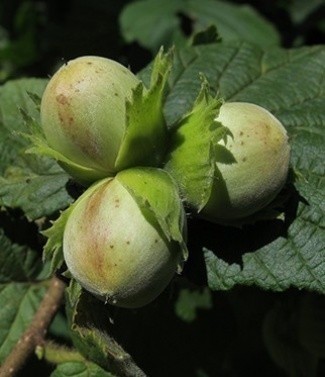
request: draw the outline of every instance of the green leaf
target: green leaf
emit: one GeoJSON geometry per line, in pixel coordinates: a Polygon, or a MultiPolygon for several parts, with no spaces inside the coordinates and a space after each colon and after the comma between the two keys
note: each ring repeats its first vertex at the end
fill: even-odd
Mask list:
{"type": "Polygon", "coordinates": [[[280,291],[293,287],[325,293],[325,259],[324,250],[325,238],[324,197],[325,123],[325,66],[325,46],[318,46],[287,50],[278,48],[265,49],[246,43],[239,42],[200,46],[179,50],[175,56],[175,64],[171,75],[170,88],[165,105],[165,113],[168,126],[172,127],[183,114],[190,111],[200,86],[199,73],[203,73],[210,85],[210,89],[216,92],[227,101],[243,101],[255,103],[268,109],[281,121],[288,131],[292,151],[291,164],[298,175],[304,177],[295,182],[296,191],[292,190],[284,208],[284,220],[264,221],[239,229],[207,224],[205,231],[193,229],[199,240],[201,246],[205,251],[209,286],[215,290],[226,290],[238,285],[256,285],[265,289],[280,291]]]}
{"type": "Polygon", "coordinates": [[[171,51],[165,54],[161,48],[153,63],[149,90],[146,90],[142,82],[133,90],[132,100],[126,102],[126,129],[115,164],[118,172],[128,167],[145,165],[156,166],[160,165],[164,156],[167,142],[167,130],[163,114],[163,102],[167,80],[171,69],[172,57],[171,51]]]}
{"type": "Polygon", "coordinates": [[[25,125],[23,119],[20,114],[19,108],[25,109],[31,117],[38,119],[38,112],[34,104],[26,92],[29,91],[39,95],[41,95],[47,82],[46,80],[36,79],[25,79],[12,81],[0,87],[0,136],[1,134],[0,143],[0,172],[3,174],[7,167],[11,163],[15,160],[21,148],[26,145],[24,140],[15,136],[14,132],[25,130],[25,125]]]}
{"type": "Polygon", "coordinates": [[[71,333],[74,345],[87,359],[92,361],[107,370],[131,377],[133,376],[144,377],[144,373],[135,365],[130,355],[123,350],[122,348],[108,333],[110,325],[109,307],[82,289],[78,283],[73,280],[67,290],[66,310],[71,329],[71,333]]]}
{"type": "Polygon", "coordinates": [[[41,260],[37,252],[24,245],[19,245],[13,242],[5,235],[3,230],[0,228],[0,283],[4,283],[12,281],[20,282],[32,279],[36,277],[42,268],[41,260]]]}
{"type": "Polygon", "coordinates": [[[204,80],[199,94],[192,109],[175,127],[177,128],[172,134],[170,152],[166,158],[167,162],[165,167],[175,179],[179,185],[183,199],[189,203],[199,212],[206,204],[210,197],[211,191],[213,185],[216,167],[216,152],[217,144],[226,134],[225,128],[219,123],[215,121],[223,101],[219,98],[215,98],[210,94],[207,81],[204,80]]]}
{"type": "Polygon", "coordinates": [[[159,0],[150,1],[146,0],[130,4],[125,7],[120,17],[120,27],[124,38],[128,43],[136,41],[145,47],[156,53],[161,45],[170,46],[175,40],[180,39],[183,43],[185,39],[180,29],[180,23],[175,14],[182,9],[182,1],[176,0],[163,1],[159,0]],[[137,19],[137,23],[133,21],[137,19]]]}
{"type": "Polygon", "coordinates": [[[114,375],[104,370],[95,364],[88,362],[68,362],[59,364],[49,377],[114,377],[114,375]]]}
{"type": "Polygon", "coordinates": [[[212,306],[212,299],[210,289],[206,288],[201,291],[198,290],[192,291],[188,289],[183,289],[179,292],[179,296],[176,302],[175,307],[175,311],[178,317],[184,321],[189,323],[194,321],[197,317],[197,309],[210,309],[212,306]]]}
{"type": "Polygon", "coordinates": [[[24,79],[9,82],[0,88],[0,201],[0,205],[13,208],[21,208],[29,219],[34,219],[51,214],[59,209],[66,207],[71,200],[65,189],[68,177],[52,159],[31,155],[25,153],[27,145],[26,139],[22,137],[20,133],[28,132],[26,121],[22,115],[21,110],[37,123],[39,118],[39,112],[33,101],[27,93],[32,92],[36,96],[41,96],[47,81],[38,79],[24,79]]]}
{"type": "Polygon", "coordinates": [[[279,35],[273,25],[265,19],[251,7],[247,5],[240,6],[219,1],[207,0],[195,1],[197,0],[170,0],[167,2],[163,0],[142,0],[128,5],[124,9],[120,18],[120,23],[123,36],[127,42],[131,42],[136,41],[153,52],[157,51],[161,45],[170,46],[174,44],[178,46],[183,46],[186,38],[181,28],[181,18],[179,15],[185,16],[191,24],[194,33],[200,32],[212,25],[216,26],[222,39],[226,41],[235,40],[245,40],[263,46],[267,46],[276,45],[280,43],[279,35]]]}
{"type": "MultiPolygon", "coordinates": [[[[172,125],[191,109],[200,88],[200,80],[199,73],[203,73],[210,85],[210,89],[218,92],[219,96],[228,101],[250,101],[268,109],[278,117],[287,127],[307,123],[307,130],[312,126],[317,133],[322,133],[317,129],[325,118],[321,111],[323,94],[323,69],[324,47],[319,46],[285,50],[278,48],[265,49],[246,43],[220,43],[213,45],[198,46],[176,51],[170,83],[171,89],[166,99],[165,112],[168,126],[172,125]]],[[[144,71],[140,77],[147,79],[144,71]]]]}
{"type": "Polygon", "coordinates": [[[280,37],[275,27],[252,7],[248,5],[240,5],[231,4],[227,2],[211,0],[205,0],[201,1],[189,0],[189,9],[188,14],[197,19],[197,23],[194,26],[194,30],[201,30],[212,24],[217,26],[218,31],[221,37],[225,41],[238,40],[238,39],[253,43],[262,47],[266,47],[280,44],[280,37]]]}
{"type": "Polygon", "coordinates": [[[292,21],[296,24],[302,23],[304,21],[313,13],[321,10],[321,6],[325,6],[322,0],[311,0],[307,2],[299,0],[293,0],[286,4],[286,5],[289,11],[292,21]]]}
{"type": "Polygon", "coordinates": [[[5,359],[31,322],[40,303],[44,295],[46,290],[44,286],[25,283],[12,283],[8,284],[0,284],[0,304],[1,308],[0,315],[0,364],[5,359]]]}
{"type": "MultiPolygon", "coordinates": [[[[65,185],[68,180],[67,175],[60,170],[54,162],[46,161],[49,169],[41,175],[39,167],[33,167],[35,160],[31,159],[31,164],[28,164],[28,157],[25,162],[26,168],[13,167],[7,170],[6,175],[0,178],[0,205],[12,208],[21,208],[29,219],[36,219],[53,213],[59,209],[65,207],[71,200],[65,189],[65,185]]],[[[45,167],[45,163],[43,163],[43,168],[45,167]]]]}

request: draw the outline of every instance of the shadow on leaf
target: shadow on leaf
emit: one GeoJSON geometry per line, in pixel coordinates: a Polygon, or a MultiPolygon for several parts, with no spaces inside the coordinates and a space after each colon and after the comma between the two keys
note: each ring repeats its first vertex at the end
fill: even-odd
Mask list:
{"type": "Polygon", "coordinates": [[[0,228],[2,228],[6,236],[10,239],[17,244],[22,245],[26,245],[31,248],[40,252],[42,249],[42,245],[38,231],[38,228],[36,223],[28,221],[24,214],[22,210],[18,209],[6,208],[0,212],[0,228]]]}
{"type": "Polygon", "coordinates": [[[230,264],[236,263],[242,267],[242,255],[249,252],[255,252],[274,241],[280,237],[287,238],[289,228],[297,216],[297,212],[299,203],[308,204],[307,200],[300,195],[289,177],[289,181],[285,187],[268,207],[253,217],[247,218],[247,223],[239,226],[229,226],[217,224],[204,220],[196,218],[189,219],[188,226],[188,239],[189,259],[185,266],[184,271],[185,275],[192,281],[199,285],[207,285],[207,275],[203,252],[204,248],[210,250],[219,258],[230,264]]]}

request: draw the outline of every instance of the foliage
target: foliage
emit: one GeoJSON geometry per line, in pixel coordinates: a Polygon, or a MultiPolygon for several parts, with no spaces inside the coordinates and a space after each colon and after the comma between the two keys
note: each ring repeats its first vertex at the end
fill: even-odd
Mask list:
{"type": "MultiPolygon", "coordinates": [[[[70,1],[71,8],[66,10],[66,17],[74,22],[61,30],[59,37],[73,28],[73,36],[81,30],[81,9],[98,16],[98,24],[86,44],[90,51],[108,55],[107,46],[89,47],[101,31],[106,35],[110,22],[98,14],[110,15],[115,29],[113,47],[115,58],[132,63],[132,52],[138,52],[133,65],[144,67],[161,44],[175,44],[174,60],[164,107],[167,126],[171,129],[181,117],[191,109],[200,89],[202,72],[212,94],[218,94],[227,101],[249,101],[265,107],[279,118],[289,133],[292,152],[292,178],[270,207],[241,227],[215,225],[199,219],[189,219],[188,232],[189,258],[182,273],[155,302],[139,310],[114,309],[86,293],[73,280],[66,293],[65,308],[58,313],[48,335],[78,350],[79,358],[67,359],[50,368],[43,362],[27,364],[24,376],[37,374],[56,376],[134,376],[143,374],[134,361],[149,375],[160,376],[244,376],[252,375],[277,376],[320,376],[324,367],[324,309],[325,277],[324,189],[325,97],[325,46],[280,47],[281,42],[290,40],[292,45],[302,45],[310,40],[310,34],[301,30],[321,30],[320,21],[307,28],[323,8],[320,1],[309,2],[309,7],[301,7],[299,1],[274,2],[274,13],[283,11],[291,21],[291,36],[282,34],[281,24],[265,20],[270,8],[238,5],[223,1],[172,0],[167,2],[142,0],[128,4],[121,14],[121,6],[105,5],[96,0],[92,5],[70,1]],[[222,40],[214,33],[192,36],[211,25],[216,25],[222,40]],[[118,31],[117,16],[119,12],[122,40],[118,31]]],[[[39,125],[37,98],[42,94],[48,79],[17,78],[22,71],[27,77],[35,68],[38,76],[50,71],[43,44],[34,42],[43,38],[54,46],[60,43],[52,34],[36,35],[41,13],[28,2],[23,5],[14,13],[15,25],[22,25],[15,34],[12,26],[3,24],[0,42],[1,81],[13,77],[0,86],[0,363],[4,360],[30,323],[46,291],[50,270],[61,265],[61,240],[53,238],[57,260],[43,264],[41,251],[45,243],[42,233],[83,191],[51,158],[25,153],[29,141],[20,134],[39,125]],[[32,10],[32,18],[26,16],[27,8],[32,10]]],[[[51,70],[57,62],[59,54],[72,44],[76,54],[89,53],[76,45],[76,36],[56,49],[56,58],[51,60],[51,70]]],[[[148,85],[152,64],[138,74],[148,85]]],[[[0,19],[2,23],[3,13],[9,3],[4,2],[0,8],[0,19]]],[[[61,20],[51,24],[55,31],[65,22],[61,20]]]]}
{"type": "Polygon", "coordinates": [[[218,25],[218,30],[222,38],[227,41],[240,38],[246,41],[253,42],[262,46],[271,46],[279,43],[279,37],[273,25],[256,13],[254,9],[246,5],[240,7],[220,1],[203,0],[199,2],[191,0],[174,0],[166,2],[162,0],[144,0],[129,5],[121,15],[121,29],[125,39],[129,42],[136,40],[142,45],[150,50],[155,51],[162,45],[170,45],[174,43],[181,45],[186,44],[186,37],[181,28],[181,17],[185,17],[192,22],[191,27],[194,33],[206,28],[211,25],[218,25]],[[136,24],[133,19],[137,19],[136,24]],[[151,32],[154,28],[155,32],[151,32]]]}

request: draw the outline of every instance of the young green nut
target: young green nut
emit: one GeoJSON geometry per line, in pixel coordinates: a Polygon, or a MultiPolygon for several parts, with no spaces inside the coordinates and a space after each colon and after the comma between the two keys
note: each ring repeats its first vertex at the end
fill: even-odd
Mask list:
{"type": "Polygon", "coordinates": [[[220,122],[231,131],[233,138],[229,138],[227,143],[220,141],[216,149],[216,162],[215,178],[210,197],[200,215],[214,221],[237,219],[249,216],[258,211],[270,203],[283,187],[286,181],[289,166],[290,150],[287,133],[280,121],[265,109],[255,104],[234,102],[235,103],[226,103],[221,106],[219,115],[216,120],[220,122]]]}
{"type": "Polygon", "coordinates": [[[41,103],[41,123],[45,138],[41,152],[57,159],[64,169],[78,181],[87,185],[105,177],[114,176],[117,172],[127,168],[138,166],[159,166],[164,155],[167,131],[162,109],[163,94],[171,64],[171,56],[160,51],[154,62],[149,89],[145,88],[142,82],[129,70],[115,61],[101,57],[91,56],[81,57],[70,61],[59,69],[50,80],[43,95],[41,103]]]}
{"type": "MultiPolygon", "coordinates": [[[[89,188],[76,204],[67,222],[64,233],[63,248],[65,261],[73,277],[87,290],[104,301],[116,306],[128,308],[136,308],[147,304],[157,297],[168,284],[174,275],[182,259],[182,251],[179,243],[167,238],[157,223],[151,210],[140,206],[138,201],[126,183],[130,180],[139,180],[150,183],[150,178],[147,173],[143,174],[140,169],[135,169],[141,171],[136,173],[125,171],[119,174],[114,178],[108,178],[89,188]]],[[[181,232],[185,230],[185,217],[181,210],[179,214],[180,218],[174,220],[180,221],[181,232]]],[[[179,198],[174,197],[178,204],[179,198]]],[[[146,192],[142,193],[146,197],[146,192]]]]}

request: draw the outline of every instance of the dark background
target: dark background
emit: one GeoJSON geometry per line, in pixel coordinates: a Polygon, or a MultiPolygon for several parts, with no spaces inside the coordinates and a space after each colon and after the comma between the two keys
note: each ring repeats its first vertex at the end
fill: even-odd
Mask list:
{"type": "MultiPolygon", "coordinates": [[[[0,51],[0,58],[10,61],[14,68],[12,76],[29,75],[39,77],[45,77],[64,61],[83,55],[100,55],[131,65],[132,70],[136,72],[142,68],[151,60],[152,56],[150,52],[142,48],[136,43],[126,44],[121,35],[118,21],[121,10],[132,0],[50,0],[46,1],[0,0],[0,26],[5,28],[12,43],[11,51],[0,51]]],[[[290,16],[290,8],[292,0],[252,1],[235,0],[231,3],[249,4],[275,25],[281,36],[282,46],[288,48],[293,46],[318,44],[324,42],[324,31],[325,7],[320,5],[316,7],[303,19],[297,23],[293,22],[290,16]]],[[[181,23],[184,33],[189,34],[191,30],[191,20],[180,14],[181,23]]],[[[299,0],[304,3],[309,0],[299,0]]]]}

